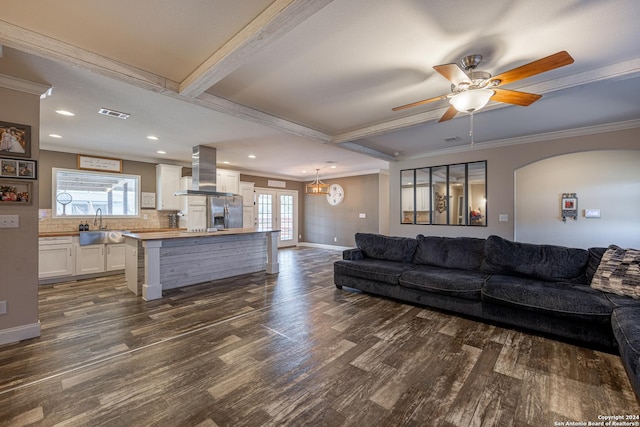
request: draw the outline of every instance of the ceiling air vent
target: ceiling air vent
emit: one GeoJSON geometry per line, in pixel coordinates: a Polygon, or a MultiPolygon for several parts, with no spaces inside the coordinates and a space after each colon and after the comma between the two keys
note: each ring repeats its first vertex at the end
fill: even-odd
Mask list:
{"type": "Polygon", "coordinates": [[[102,108],[99,110],[99,114],[118,118],[123,119],[128,119],[130,116],[130,114],[125,113],[107,109],[106,108],[102,108]]]}
{"type": "Polygon", "coordinates": [[[445,138],[444,141],[447,143],[461,142],[461,138],[456,136],[456,137],[445,138]]]}

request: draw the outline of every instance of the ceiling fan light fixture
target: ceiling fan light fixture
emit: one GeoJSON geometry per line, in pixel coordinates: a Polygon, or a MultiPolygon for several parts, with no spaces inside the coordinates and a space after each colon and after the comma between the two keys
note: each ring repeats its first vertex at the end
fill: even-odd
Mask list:
{"type": "Polygon", "coordinates": [[[487,89],[474,89],[461,92],[454,96],[449,101],[450,103],[457,111],[462,112],[471,113],[477,111],[486,106],[490,99],[495,93],[493,90],[487,89]]]}

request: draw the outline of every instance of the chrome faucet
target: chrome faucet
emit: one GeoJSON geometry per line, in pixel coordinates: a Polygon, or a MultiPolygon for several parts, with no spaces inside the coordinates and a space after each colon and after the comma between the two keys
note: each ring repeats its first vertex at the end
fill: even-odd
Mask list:
{"type": "Polygon", "coordinates": [[[102,212],[101,208],[97,208],[96,210],[96,214],[94,218],[94,222],[93,225],[96,226],[98,222],[98,230],[103,230],[102,221],[102,212]],[[99,224],[98,221],[98,217],[99,219],[99,224]]]}

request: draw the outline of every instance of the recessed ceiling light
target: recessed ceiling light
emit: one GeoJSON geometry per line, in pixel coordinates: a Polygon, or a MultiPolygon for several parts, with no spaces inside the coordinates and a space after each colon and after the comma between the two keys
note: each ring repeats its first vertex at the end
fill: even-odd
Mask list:
{"type": "Polygon", "coordinates": [[[166,152],[161,150],[157,151],[158,154],[166,154],[166,152]]]}
{"type": "Polygon", "coordinates": [[[158,137],[151,135],[150,135],[146,137],[147,139],[157,141],[158,139],[158,137]]]}
{"type": "Polygon", "coordinates": [[[71,111],[63,110],[56,110],[56,114],[57,113],[64,116],[75,116],[75,113],[69,112],[71,111]]]}
{"type": "Polygon", "coordinates": [[[223,161],[223,164],[229,164],[229,161],[223,161]]]}
{"type": "Polygon", "coordinates": [[[334,164],[335,165],[330,166],[330,168],[334,169],[338,167],[334,164]]]}
{"type": "Polygon", "coordinates": [[[248,156],[249,158],[254,159],[256,158],[256,156],[251,154],[251,155],[248,156]]]}
{"type": "Polygon", "coordinates": [[[301,173],[307,173],[307,171],[306,170],[302,170],[301,173]]]}
{"type": "Polygon", "coordinates": [[[62,138],[62,136],[57,134],[49,134],[49,137],[56,138],[62,138]]]}

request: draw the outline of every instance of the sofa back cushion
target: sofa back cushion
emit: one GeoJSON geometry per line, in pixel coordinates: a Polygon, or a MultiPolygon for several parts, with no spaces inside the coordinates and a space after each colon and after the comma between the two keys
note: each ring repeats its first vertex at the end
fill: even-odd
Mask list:
{"type": "Polygon", "coordinates": [[[478,238],[462,237],[454,238],[417,235],[417,247],[413,263],[419,264],[429,265],[446,268],[452,268],[466,270],[480,270],[484,256],[484,252],[485,240],[478,238]]]}
{"type": "Polygon", "coordinates": [[[613,293],[618,295],[631,297],[635,299],[640,299],[640,250],[634,249],[623,249],[615,245],[611,245],[605,252],[591,282],[591,287],[606,292],[613,293]]]}
{"type": "Polygon", "coordinates": [[[413,259],[417,244],[416,240],[412,238],[386,236],[378,234],[366,233],[356,233],[355,237],[356,245],[363,253],[365,257],[383,260],[409,263],[413,259]]]}
{"type": "Polygon", "coordinates": [[[549,281],[579,283],[586,284],[585,274],[590,252],[583,249],[562,247],[562,246],[521,243],[509,241],[498,236],[489,236],[485,243],[485,256],[482,266],[482,270],[488,273],[510,275],[526,277],[549,281]]]}

